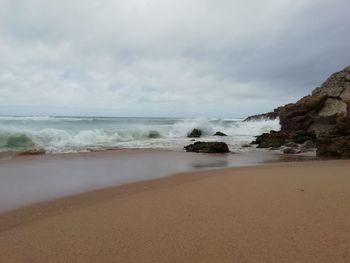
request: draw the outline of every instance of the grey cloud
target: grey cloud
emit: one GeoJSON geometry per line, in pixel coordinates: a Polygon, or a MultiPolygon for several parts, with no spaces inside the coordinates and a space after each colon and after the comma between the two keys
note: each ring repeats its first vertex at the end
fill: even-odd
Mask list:
{"type": "Polygon", "coordinates": [[[76,112],[114,115],[199,116],[237,117],[270,110],[277,106],[297,99],[321,83],[329,74],[350,64],[349,36],[350,24],[347,12],[350,8],[350,2],[346,0],[308,0],[304,1],[280,0],[259,1],[167,0],[73,1],[24,0],[20,1],[2,0],[0,15],[0,111],[7,113],[16,113],[32,107],[34,112],[52,114],[56,110],[61,115],[76,112]]]}

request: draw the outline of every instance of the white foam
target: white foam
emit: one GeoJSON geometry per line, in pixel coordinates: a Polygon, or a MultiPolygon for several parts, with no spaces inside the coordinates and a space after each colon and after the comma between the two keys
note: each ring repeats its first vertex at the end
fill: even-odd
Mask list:
{"type": "MultiPolygon", "coordinates": [[[[32,141],[37,149],[43,149],[48,152],[53,153],[73,152],[86,151],[90,149],[101,149],[114,147],[139,148],[181,149],[186,145],[190,143],[190,139],[186,136],[195,128],[202,130],[203,134],[201,140],[210,141],[223,141],[227,143],[232,151],[238,150],[242,144],[248,143],[254,139],[254,137],[262,133],[280,129],[279,120],[261,120],[245,122],[234,119],[209,119],[205,118],[176,120],[174,119],[158,120],[156,123],[146,119],[133,119],[129,122],[125,122],[125,119],[103,119],[103,123],[98,122],[100,119],[86,123],[76,122],[67,123],[65,118],[61,119],[57,118],[53,124],[47,124],[47,120],[53,117],[41,117],[33,123],[19,122],[6,123],[6,119],[0,119],[0,139],[6,140],[11,135],[24,135],[32,141]],[[221,131],[228,135],[227,137],[212,136],[216,131],[221,131]],[[151,130],[160,134],[160,138],[149,138],[151,130]]],[[[9,150],[2,148],[0,143],[0,151],[9,150]]],[[[21,117],[20,121],[27,117],[21,117]]],[[[34,117],[28,117],[31,121],[34,117]]]]}

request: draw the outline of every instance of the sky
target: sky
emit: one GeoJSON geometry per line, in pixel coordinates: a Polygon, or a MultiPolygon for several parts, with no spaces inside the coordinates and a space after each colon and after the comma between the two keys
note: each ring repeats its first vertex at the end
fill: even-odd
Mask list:
{"type": "Polygon", "coordinates": [[[50,0],[0,0],[0,115],[60,115],[190,117],[243,117],[272,110],[277,106],[292,102],[309,93],[323,82],[332,73],[350,65],[350,0],[142,0],[50,0]]]}

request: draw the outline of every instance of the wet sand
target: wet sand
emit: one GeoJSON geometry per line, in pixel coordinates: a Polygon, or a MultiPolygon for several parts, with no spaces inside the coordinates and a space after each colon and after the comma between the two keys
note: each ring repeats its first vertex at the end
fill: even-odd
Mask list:
{"type": "Polygon", "coordinates": [[[124,149],[115,151],[71,154],[27,156],[22,156],[0,160],[0,213],[6,211],[23,206],[85,192],[123,184],[169,176],[176,173],[204,169],[209,169],[221,167],[232,167],[256,165],[262,163],[280,160],[281,156],[272,152],[254,150],[239,154],[221,154],[215,155],[190,153],[171,151],[149,150],[128,150],[124,149]]]}
{"type": "Polygon", "coordinates": [[[184,173],[175,176],[96,191],[24,208],[0,215],[0,262],[258,262],[350,262],[350,161],[312,161],[308,162],[269,164],[259,166],[184,173]]]}

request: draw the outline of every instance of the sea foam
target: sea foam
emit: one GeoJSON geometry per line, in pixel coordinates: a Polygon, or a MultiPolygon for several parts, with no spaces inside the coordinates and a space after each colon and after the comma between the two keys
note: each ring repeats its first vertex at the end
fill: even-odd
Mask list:
{"type": "Polygon", "coordinates": [[[245,122],[240,119],[217,119],[199,118],[195,119],[161,118],[109,118],[87,117],[0,117],[0,151],[8,151],[43,150],[50,153],[80,152],[94,150],[103,150],[109,148],[150,148],[179,150],[190,142],[186,135],[194,128],[201,129],[203,133],[203,140],[212,141],[223,141],[229,144],[231,150],[238,150],[242,144],[250,142],[256,135],[273,130],[280,130],[279,120],[262,120],[245,122]],[[216,131],[220,131],[228,135],[227,137],[219,138],[213,135],[216,131]]]}

